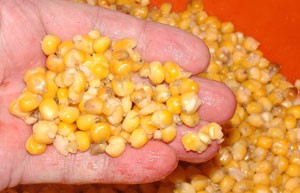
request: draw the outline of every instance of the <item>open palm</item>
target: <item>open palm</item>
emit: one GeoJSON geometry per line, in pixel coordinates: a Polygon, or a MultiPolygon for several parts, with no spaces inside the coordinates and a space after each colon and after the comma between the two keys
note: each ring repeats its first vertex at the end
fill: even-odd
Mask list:
{"type": "MultiPolygon", "coordinates": [[[[111,158],[105,154],[92,156],[87,152],[65,157],[57,153],[54,148],[49,147],[43,155],[32,156],[27,153],[24,146],[26,140],[32,129],[21,120],[8,113],[8,104],[21,93],[25,86],[22,79],[24,72],[34,66],[44,66],[45,58],[40,47],[40,42],[45,34],[56,34],[65,39],[69,39],[76,34],[84,34],[93,29],[99,29],[101,33],[115,39],[126,37],[135,38],[138,42],[138,49],[144,58],[149,61],[158,60],[162,61],[172,60],[180,64],[183,68],[196,74],[202,71],[207,67],[209,56],[207,49],[199,39],[180,30],[154,23],[142,21],[117,12],[75,3],[57,0],[30,0],[26,1],[16,0],[5,1],[0,0],[0,131],[0,190],[10,186],[14,186],[20,183],[91,183],[95,182],[106,183],[142,183],[161,179],[171,172],[177,165],[179,159],[191,162],[203,162],[215,155],[219,147],[215,142],[201,155],[185,151],[180,143],[180,138],[188,129],[179,127],[179,134],[175,141],[168,145],[157,141],[150,141],[142,149],[133,149],[129,147],[119,158],[111,158]]],[[[235,108],[235,101],[232,92],[221,83],[195,78],[200,83],[200,94],[203,104],[199,112],[203,120],[201,125],[211,121],[224,122],[232,116],[235,108]]]]}

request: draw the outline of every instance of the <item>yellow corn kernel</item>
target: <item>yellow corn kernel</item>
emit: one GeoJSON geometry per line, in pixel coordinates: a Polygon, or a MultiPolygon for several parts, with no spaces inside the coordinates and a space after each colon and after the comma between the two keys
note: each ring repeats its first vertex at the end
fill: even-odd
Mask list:
{"type": "Polygon", "coordinates": [[[151,103],[151,98],[144,89],[138,89],[136,90],[135,90],[131,93],[130,98],[133,103],[139,108],[141,108],[145,107],[151,103]]]}
{"type": "Polygon", "coordinates": [[[231,191],[235,183],[234,177],[233,179],[231,176],[227,175],[225,176],[224,177],[220,183],[220,188],[223,193],[226,193],[231,191]]]}
{"type": "Polygon", "coordinates": [[[95,63],[93,66],[92,64],[91,71],[93,74],[94,75],[101,80],[107,78],[109,74],[109,70],[108,67],[105,66],[99,63],[95,63]]]}
{"type": "Polygon", "coordinates": [[[126,38],[122,38],[124,39],[121,39],[113,43],[112,48],[114,51],[125,50],[130,50],[136,47],[137,43],[134,39],[126,38]]]}
{"type": "Polygon", "coordinates": [[[276,156],[274,159],[274,163],[277,168],[278,168],[280,172],[285,172],[287,170],[289,163],[288,159],[286,157],[280,156],[276,156]]]}
{"type": "Polygon", "coordinates": [[[260,147],[268,149],[272,147],[272,138],[265,136],[260,136],[257,141],[256,145],[260,147]]]}
{"type": "Polygon", "coordinates": [[[71,48],[73,49],[68,50],[63,57],[64,63],[66,66],[67,67],[74,67],[78,66],[82,64],[86,61],[86,53],[83,51],[75,48],[71,48]]]}
{"type": "Polygon", "coordinates": [[[256,102],[249,102],[251,103],[247,104],[246,109],[249,114],[254,113],[261,113],[263,108],[262,105],[256,102]]]}
{"type": "Polygon", "coordinates": [[[263,173],[257,172],[259,173],[255,173],[253,177],[253,182],[255,185],[260,184],[269,186],[270,182],[270,179],[268,174],[267,173],[263,173]]]}
{"type": "Polygon", "coordinates": [[[107,120],[110,124],[115,126],[121,123],[123,119],[123,116],[124,112],[122,107],[120,104],[120,106],[116,108],[114,112],[110,115],[107,116],[107,120]]]}
{"type": "Polygon", "coordinates": [[[182,183],[177,183],[175,184],[176,190],[175,188],[174,193],[196,193],[192,185],[188,183],[184,182],[180,182],[182,183]]]}
{"type": "Polygon", "coordinates": [[[121,104],[125,115],[126,114],[132,109],[133,104],[131,100],[130,101],[130,96],[126,96],[125,98],[124,96],[121,100],[121,104]]]}
{"type": "Polygon", "coordinates": [[[39,121],[33,125],[33,133],[32,135],[34,139],[37,143],[46,144],[51,144],[53,141],[56,135],[58,129],[57,125],[53,122],[47,121],[39,121]]]}
{"type": "Polygon", "coordinates": [[[167,86],[168,85],[162,84],[158,84],[158,86],[157,84],[153,93],[153,100],[160,103],[163,103],[167,101],[171,95],[169,90],[167,86]]]}
{"type": "Polygon", "coordinates": [[[174,95],[185,94],[183,93],[191,92],[198,93],[199,87],[197,82],[191,79],[187,78],[181,78],[176,80],[169,85],[171,94],[174,95]]]}
{"type": "Polygon", "coordinates": [[[38,72],[37,72],[28,77],[26,83],[27,89],[31,92],[35,94],[42,94],[46,92],[47,88],[47,83],[46,78],[44,73],[38,72]]]}
{"type": "Polygon", "coordinates": [[[181,101],[181,97],[178,95],[174,95],[176,96],[171,96],[166,102],[167,110],[174,114],[180,114],[182,111],[181,101]]]}
{"type": "Polygon", "coordinates": [[[70,134],[75,132],[77,128],[75,124],[71,124],[63,122],[59,122],[57,126],[58,126],[58,130],[57,133],[62,136],[64,137],[68,137],[70,134]]]}
{"type": "Polygon", "coordinates": [[[103,110],[102,110],[104,105],[104,101],[102,99],[95,97],[96,98],[92,98],[83,103],[83,111],[89,114],[100,115],[101,115],[103,110]]]}
{"type": "Polygon", "coordinates": [[[118,157],[125,151],[126,147],[125,141],[123,137],[119,136],[111,136],[108,141],[108,144],[105,149],[105,152],[112,157],[118,157]]]}
{"type": "Polygon", "coordinates": [[[66,88],[58,88],[56,95],[57,98],[59,103],[66,104],[67,106],[68,102],[68,89],[66,88]]]}
{"type": "Polygon", "coordinates": [[[56,96],[56,95],[58,88],[55,82],[53,81],[55,80],[48,80],[46,84],[47,90],[46,88],[46,92],[43,93],[42,97],[45,98],[55,98],[56,96]]]}
{"type": "Polygon", "coordinates": [[[76,141],[78,145],[78,147],[77,147],[79,151],[83,151],[83,152],[88,150],[90,146],[90,141],[89,137],[87,133],[83,131],[77,131],[75,132],[76,140],[76,141]]]}
{"type": "Polygon", "coordinates": [[[49,121],[53,120],[59,116],[59,111],[57,103],[51,98],[47,98],[43,99],[39,106],[39,111],[41,115],[41,117],[45,120],[49,120],[49,121]]]}
{"type": "Polygon", "coordinates": [[[55,35],[49,35],[51,34],[47,35],[43,38],[43,39],[41,43],[42,49],[45,55],[47,55],[47,56],[55,53],[60,43],[60,39],[59,37],[55,35]]]}
{"type": "Polygon", "coordinates": [[[162,14],[163,15],[167,15],[171,13],[172,8],[172,4],[170,3],[163,3],[162,5],[161,3],[160,10],[162,14]]]}
{"type": "Polygon", "coordinates": [[[199,132],[203,132],[209,134],[210,138],[214,140],[219,140],[217,141],[221,142],[223,137],[222,127],[218,124],[214,122],[212,122],[200,128],[199,132]]]}
{"type": "Polygon", "coordinates": [[[91,129],[91,136],[94,142],[97,143],[102,143],[107,141],[111,135],[111,132],[110,127],[108,123],[100,122],[95,124],[94,124],[91,129]]]}
{"type": "Polygon", "coordinates": [[[292,107],[288,109],[288,114],[292,115],[293,116],[297,119],[299,119],[300,117],[300,105],[294,105],[296,106],[292,106],[292,107]]]}
{"type": "Polygon", "coordinates": [[[139,129],[135,129],[131,134],[129,140],[130,145],[135,148],[140,148],[144,146],[147,142],[148,141],[148,137],[144,130],[141,128],[137,128],[139,129]]]}
{"type": "Polygon", "coordinates": [[[150,70],[149,78],[153,84],[161,84],[165,79],[165,69],[164,69],[162,64],[159,62],[153,62],[149,64],[150,70]]]}
{"type": "Polygon", "coordinates": [[[287,115],[284,119],[283,124],[287,129],[291,129],[296,127],[297,121],[297,120],[294,116],[290,115],[287,115]]]}
{"type": "Polygon", "coordinates": [[[138,18],[145,19],[147,18],[148,14],[149,10],[148,12],[148,7],[138,6],[136,8],[135,6],[131,12],[131,15],[138,18]]]}
{"type": "Polygon", "coordinates": [[[46,71],[44,67],[39,66],[35,66],[37,67],[34,67],[30,69],[28,69],[25,73],[23,78],[24,82],[27,82],[30,76],[31,77],[33,74],[40,73],[45,75],[46,71]]]}
{"type": "Polygon", "coordinates": [[[157,127],[163,129],[161,128],[165,128],[173,124],[173,118],[172,113],[167,110],[162,110],[154,112],[151,118],[151,121],[153,125],[157,127]]]}
{"type": "Polygon", "coordinates": [[[82,71],[78,70],[80,71],[76,71],[74,74],[73,82],[70,88],[72,90],[78,93],[80,93],[84,92],[87,86],[87,80],[85,75],[82,71]]]}
{"type": "Polygon", "coordinates": [[[273,143],[272,148],[272,152],[276,155],[286,156],[288,152],[289,144],[287,140],[283,139],[278,139],[280,140],[275,140],[273,143]]]}
{"type": "Polygon", "coordinates": [[[239,141],[232,146],[233,155],[233,159],[237,161],[240,161],[244,159],[246,155],[247,151],[247,144],[244,143],[240,141],[239,141]]]}
{"type": "Polygon", "coordinates": [[[51,55],[47,57],[46,63],[46,67],[50,70],[57,73],[60,72],[61,72],[65,69],[65,65],[62,58],[58,56],[54,55],[51,55]]]}
{"type": "Polygon", "coordinates": [[[175,125],[171,125],[171,126],[165,128],[161,130],[161,138],[163,142],[169,143],[174,140],[177,134],[177,130],[175,125]]]}
{"type": "Polygon", "coordinates": [[[131,73],[132,72],[133,62],[132,60],[114,60],[110,62],[110,64],[109,69],[112,74],[117,75],[127,75],[131,73]]]}
{"type": "Polygon", "coordinates": [[[93,39],[88,35],[75,35],[73,38],[74,46],[76,49],[80,50],[89,54],[92,54],[94,51],[92,47],[93,41],[93,39]]]}
{"type": "Polygon", "coordinates": [[[243,47],[248,51],[254,51],[258,48],[259,44],[259,42],[257,42],[254,38],[250,37],[246,37],[243,42],[243,47]]]}
{"type": "Polygon", "coordinates": [[[142,116],[140,119],[140,125],[141,127],[146,133],[151,135],[152,134],[158,129],[152,122],[151,119],[152,116],[150,115],[146,115],[148,116],[142,116]]]}
{"type": "Polygon", "coordinates": [[[26,118],[30,117],[31,113],[29,112],[22,112],[20,109],[18,102],[18,100],[14,100],[10,103],[9,108],[9,112],[14,115],[20,118],[26,119],[26,118]]]}
{"type": "Polygon", "coordinates": [[[268,160],[264,160],[261,162],[259,162],[255,164],[255,169],[254,167],[255,172],[258,172],[270,174],[273,170],[273,168],[272,163],[268,160]]]}
{"type": "Polygon", "coordinates": [[[122,123],[122,127],[126,132],[130,133],[134,130],[137,129],[137,128],[140,124],[140,118],[138,112],[134,110],[132,110],[128,112],[124,119],[122,123]]]}
{"type": "Polygon", "coordinates": [[[194,127],[198,125],[200,121],[200,116],[198,112],[196,112],[191,114],[181,113],[179,117],[180,117],[180,119],[186,126],[190,127],[194,127]]]}
{"type": "Polygon", "coordinates": [[[98,37],[98,38],[94,40],[92,45],[94,52],[99,53],[103,53],[108,50],[111,44],[111,39],[105,36],[101,36],[103,37],[98,37]]]}
{"type": "Polygon", "coordinates": [[[163,65],[163,66],[165,70],[165,80],[168,84],[174,81],[179,78],[180,78],[181,74],[181,70],[182,71],[180,67],[176,64],[172,62],[165,62],[163,65]]]}
{"type": "Polygon", "coordinates": [[[191,114],[196,112],[200,106],[201,104],[201,102],[197,94],[193,92],[188,92],[181,95],[181,100],[182,112],[187,114],[191,114]]]}
{"type": "Polygon", "coordinates": [[[191,178],[191,184],[197,192],[203,190],[207,187],[209,183],[209,179],[205,176],[200,174],[195,174],[197,175],[193,175],[191,178]]]}
{"type": "Polygon", "coordinates": [[[26,91],[19,97],[18,101],[18,105],[21,111],[24,112],[30,112],[34,110],[38,107],[41,102],[41,98],[37,95],[34,95],[34,94],[28,91],[26,91]]]}
{"type": "Polygon", "coordinates": [[[151,84],[149,83],[144,82],[140,82],[135,85],[135,90],[143,89],[146,93],[148,96],[152,97],[153,95],[153,88],[151,84]]]}
{"type": "Polygon", "coordinates": [[[72,41],[70,40],[66,40],[62,42],[61,42],[58,47],[56,51],[57,56],[61,56],[61,57],[65,55],[67,52],[73,48],[74,48],[74,45],[72,41]]]}
{"type": "Polygon", "coordinates": [[[41,154],[45,152],[47,147],[47,145],[45,144],[39,143],[34,139],[32,135],[27,139],[26,144],[26,149],[30,154],[35,155],[41,154]]]}
{"type": "Polygon", "coordinates": [[[201,141],[197,134],[192,133],[188,133],[183,136],[181,141],[186,151],[195,151],[199,153],[200,153],[206,150],[207,149],[207,145],[201,141]]]}
{"type": "Polygon", "coordinates": [[[63,106],[60,106],[58,115],[61,121],[63,121],[67,123],[71,123],[70,124],[75,122],[78,118],[80,114],[79,109],[76,107],[61,105],[63,106]]]}
{"type": "Polygon", "coordinates": [[[131,94],[134,90],[134,84],[130,77],[126,76],[115,76],[112,80],[111,82],[112,88],[115,94],[121,97],[127,96],[131,94]]]}
{"type": "Polygon", "coordinates": [[[104,100],[104,105],[102,110],[104,115],[110,116],[109,115],[113,114],[114,111],[121,106],[121,100],[119,98],[113,97],[107,97],[105,101],[104,100]]]}
{"type": "Polygon", "coordinates": [[[291,177],[300,177],[300,165],[296,164],[289,164],[286,171],[285,171],[287,175],[289,175],[291,177]]]}

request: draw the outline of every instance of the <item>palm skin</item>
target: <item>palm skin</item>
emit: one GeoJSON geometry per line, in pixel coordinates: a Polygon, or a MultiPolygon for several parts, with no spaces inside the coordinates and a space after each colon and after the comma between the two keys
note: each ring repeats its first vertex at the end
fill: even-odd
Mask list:
{"type": "MultiPolygon", "coordinates": [[[[204,153],[200,154],[185,151],[180,143],[180,137],[189,129],[185,128],[179,128],[178,136],[175,141],[168,145],[161,142],[153,141],[148,142],[143,148],[137,150],[129,147],[119,158],[111,158],[105,155],[92,156],[87,152],[65,157],[57,153],[53,147],[49,147],[44,154],[37,156],[32,156],[27,153],[24,147],[25,142],[31,132],[31,128],[21,120],[11,115],[8,111],[9,103],[21,93],[25,86],[22,79],[25,71],[34,66],[43,66],[46,58],[41,51],[40,42],[45,34],[56,34],[65,39],[69,39],[76,34],[84,34],[93,29],[99,29],[101,33],[116,39],[124,37],[132,37],[138,40],[138,49],[145,59],[150,61],[157,60],[161,61],[172,60],[180,64],[183,68],[196,74],[202,71],[207,67],[209,56],[207,49],[199,39],[182,31],[163,25],[142,21],[123,14],[99,8],[57,0],[30,0],[24,1],[20,0],[0,1],[0,107],[0,190],[19,184],[38,183],[143,183],[161,179],[174,170],[180,160],[192,162],[203,162],[214,156],[218,149],[218,145],[214,143],[204,153]]],[[[199,112],[203,120],[201,124],[213,121],[221,123],[229,119],[233,114],[235,107],[235,99],[231,91],[221,83],[195,78],[200,84],[200,94],[203,104],[199,112]]]]}

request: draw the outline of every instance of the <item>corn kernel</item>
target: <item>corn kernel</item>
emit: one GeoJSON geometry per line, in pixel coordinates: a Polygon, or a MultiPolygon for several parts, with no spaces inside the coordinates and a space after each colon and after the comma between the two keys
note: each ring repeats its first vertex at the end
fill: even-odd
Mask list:
{"type": "Polygon", "coordinates": [[[30,154],[35,155],[41,154],[46,151],[47,145],[42,143],[38,143],[33,137],[32,135],[27,139],[26,144],[26,149],[30,154]]]}
{"type": "Polygon", "coordinates": [[[144,146],[148,140],[148,139],[147,135],[143,129],[139,128],[137,129],[135,129],[131,134],[129,140],[130,145],[135,148],[140,148],[144,146]]]}
{"type": "Polygon", "coordinates": [[[58,36],[54,35],[46,35],[43,39],[41,43],[42,49],[45,55],[50,55],[55,53],[60,43],[60,38],[58,36]]]}
{"type": "Polygon", "coordinates": [[[111,134],[110,128],[109,124],[103,122],[99,122],[99,123],[94,124],[91,129],[91,136],[94,142],[97,143],[102,143],[108,140],[111,134]]]}

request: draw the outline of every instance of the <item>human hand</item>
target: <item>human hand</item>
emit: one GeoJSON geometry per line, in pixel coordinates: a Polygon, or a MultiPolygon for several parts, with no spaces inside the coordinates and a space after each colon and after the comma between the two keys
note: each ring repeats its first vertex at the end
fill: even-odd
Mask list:
{"type": "MultiPolygon", "coordinates": [[[[150,141],[142,149],[134,149],[128,146],[125,152],[119,158],[112,158],[104,154],[93,156],[88,152],[65,156],[58,154],[54,148],[49,147],[45,153],[37,156],[30,156],[25,149],[25,143],[31,131],[30,127],[21,120],[11,115],[8,111],[8,104],[24,90],[23,75],[26,70],[34,66],[44,66],[46,58],[40,47],[40,42],[45,34],[57,34],[63,39],[69,39],[76,34],[84,34],[93,29],[98,29],[103,34],[116,40],[125,37],[131,37],[137,40],[138,44],[137,50],[141,53],[143,58],[148,61],[162,61],[171,60],[181,65],[184,70],[197,74],[205,69],[209,62],[209,53],[204,44],[196,37],[177,29],[168,26],[136,19],[130,16],[104,9],[60,0],[14,0],[8,1],[0,0],[0,54],[1,58],[0,71],[0,158],[1,165],[0,170],[0,190],[18,184],[41,183],[144,183],[161,179],[168,175],[177,165],[179,159],[190,162],[203,162],[214,156],[218,149],[217,143],[212,143],[206,151],[201,154],[190,152],[186,152],[181,144],[181,136],[190,129],[180,126],[176,140],[169,144],[157,141],[150,141]]],[[[199,95],[203,103],[199,111],[202,120],[200,126],[212,121],[223,123],[231,117],[235,109],[235,100],[233,94],[224,84],[194,77],[200,84],[199,95]]]]}

